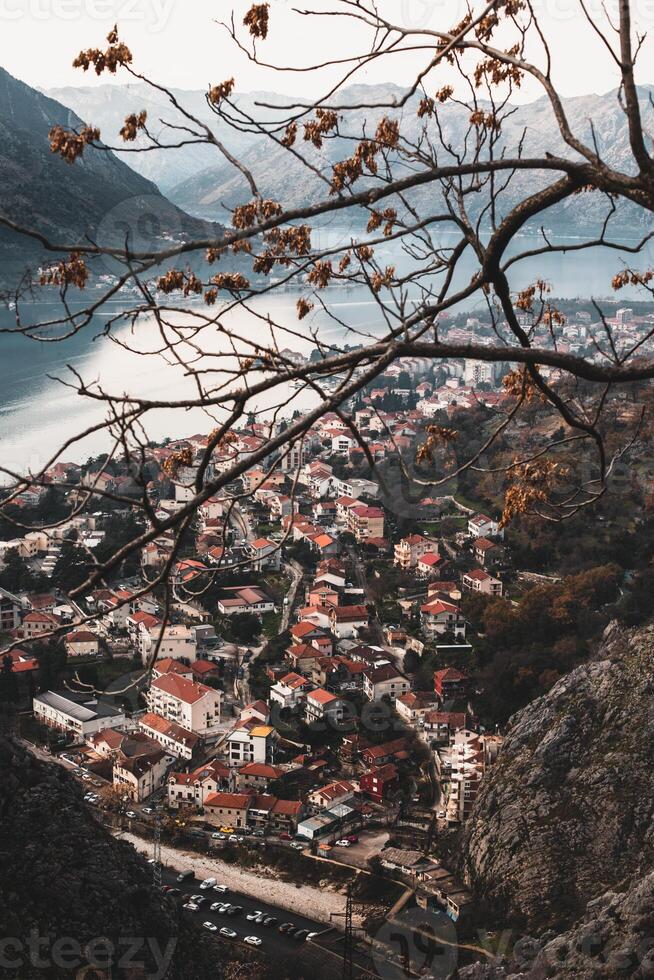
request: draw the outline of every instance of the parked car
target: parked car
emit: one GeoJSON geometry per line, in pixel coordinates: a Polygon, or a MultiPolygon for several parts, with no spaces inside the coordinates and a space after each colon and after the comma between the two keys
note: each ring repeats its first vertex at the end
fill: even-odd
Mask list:
{"type": "Polygon", "coordinates": [[[265,833],[263,829],[258,829],[253,832],[253,836],[258,837],[265,837],[265,833]]]}
{"type": "Polygon", "coordinates": [[[298,941],[305,941],[309,934],[309,929],[299,929],[292,934],[292,938],[298,941]]]}
{"type": "Polygon", "coordinates": [[[239,915],[243,911],[243,907],[236,905],[231,905],[227,910],[226,914],[230,916],[239,915]]]}
{"type": "Polygon", "coordinates": [[[209,921],[205,921],[202,925],[206,929],[210,931],[215,932],[219,929],[218,928],[213,922],[209,921]]]}
{"type": "Polygon", "coordinates": [[[263,925],[266,927],[273,927],[278,922],[278,918],[274,916],[268,915],[263,919],[263,925]]]}
{"type": "Polygon", "coordinates": [[[233,939],[237,937],[236,932],[226,927],[222,927],[219,931],[219,935],[224,936],[222,937],[233,939]]]}
{"type": "Polygon", "coordinates": [[[213,886],[213,891],[220,894],[225,894],[228,890],[227,886],[223,884],[217,884],[213,886]]]}
{"type": "Polygon", "coordinates": [[[244,938],[244,942],[252,946],[257,946],[257,947],[262,945],[262,941],[259,937],[253,936],[248,936],[244,938]]]}
{"type": "Polygon", "coordinates": [[[178,874],[177,879],[178,882],[183,882],[194,878],[194,873],[191,869],[178,874]]]}
{"type": "Polygon", "coordinates": [[[154,813],[154,810],[150,807],[143,807],[142,810],[143,813],[149,815],[154,813]]]}
{"type": "Polygon", "coordinates": [[[193,902],[189,901],[183,904],[183,908],[189,911],[195,912],[199,910],[199,906],[193,902]]]}
{"type": "Polygon", "coordinates": [[[249,921],[255,921],[259,916],[263,914],[263,913],[258,910],[254,910],[246,915],[246,919],[249,921]]]}
{"type": "Polygon", "coordinates": [[[224,840],[226,839],[226,835],[222,833],[218,832],[215,832],[211,834],[211,838],[215,840],[224,840]]]}
{"type": "Polygon", "coordinates": [[[346,847],[344,848],[350,847],[350,843],[349,840],[345,839],[341,839],[336,841],[336,846],[341,847],[346,847]]]}
{"type": "Polygon", "coordinates": [[[282,934],[289,933],[295,929],[295,924],[291,922],[286,922],[278,927],[278,932],[282,934]]]}
{"type": "Polygon", "coordinates": [[[219,828],[220,832],[221,832],[228,835],[234,833],[235,829],[231,827],[226,827],[224,826],[219,828]]]}
{"type": "Polygon", "coordinates": [[[291,841],[292,839],[292,835],[287,832],[281,832],[279,835],[279,839],[285,841],[291,841]]]}
{"type": "Polygon", "coordinates": [[[302,844],[298,842],[292,842],[290,846],[294,849],[300,851],[304,851],[306,846],[306,845],[302,844]]]}
{"type": "Polygon", "coordinates": [[[206,890],[215,886],[217,882],[217,879],[213,877],[210,877],[203,880],[200,884],[200,890],[206,890]]]}
{"type": "Polygon", "coordinates": [[[355,844],[359,842],[359,836],[355,834],[350,834],[352,835],[347,835],[345,839],[347,839],[350,844],[355,844]]]}

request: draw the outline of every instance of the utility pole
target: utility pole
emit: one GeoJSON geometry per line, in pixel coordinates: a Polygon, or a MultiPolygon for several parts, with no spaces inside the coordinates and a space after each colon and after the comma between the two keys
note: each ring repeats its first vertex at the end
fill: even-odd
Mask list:
{"type": "Polygon", "coordinates": [[[155,819],[153,856],[154,860],[153,867],[153,885],[159,890],[161,890],[162,882],[161,843],[161,817],[158,812],[155,819]]]}
{"type": "Polygon", "coordinates": [[[352,887],[350,883],[347,892],[347,896],[345,916],[345,930],[343,960],[343,980],[353,980],[354,974],[353,954],[354,948],[353,925],[353,902],[352,887]]]}

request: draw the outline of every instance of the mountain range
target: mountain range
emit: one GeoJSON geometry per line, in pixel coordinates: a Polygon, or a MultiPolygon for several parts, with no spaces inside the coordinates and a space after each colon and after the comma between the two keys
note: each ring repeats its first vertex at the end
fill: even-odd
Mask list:
{"type": "MultiPolygon", "coordinates": [[[[180,207],[199,218],[221,221],[229,220],[229,209],[252,197],[244,176],[222,158],[213,147],[195,145],[172,151],[125,155],[125,161],[153,181],[180,207]]],[[[212,113],[202,91],[173,91],[174,97],[204,122],[215,127],[218,136],[252,171],[263,194],[294,208],[325,197],[326,184],[289,153],[266,138],[227,126],[212,113]]],[[[162,95],[145,86],[106,86],[58,89],[49,93],[92,124],[100,126],[107,139],[118,132],[127,114],[147,109],[149,123],[158,137],[166,133],[164,122],[175,124],[182,118],[162,95]]],[[[624,114],[615,90],[604,94],[581,96],[562,100],[573,131],[590,143],[594,139],[604,160],[611,166],[627,170],[632,162],[624,114]]],[[[497,151],[514,155],[521,143],[523,155],[572,154],[564,145],[547,98],[529,104],[514,106],[505,119],[497,151]]],[[[546,214],[546,224],[572,236],[600,226],[608,205],[600,195],[577,195],[546,214]]],[[[401,119],[403,135],[417,140],[423,122],[417,116],[417,95],[401,110],[355,109],[348,113],[343,128],[349,134],[370,133],[383,113],[401,119]]],[[[451,101],[438,108],[438,121],[444,144],[460,152],[469,128],[469,110],[451,101]]],[[[353,143],[344,137],[325,140],[320,150],[300,140],[298,144],[313,165],[329,178],[334,162],[351,155],[353,143]]],[[[396,85],[352,85],[338,96],[344,104],[398,101],[405,92],[396,85]]],[[[269,92],[253,92],[234,96],[237,105],[244,113],[266,118],[283,115],[261,105],[268,102],[282,107],[289,104],[289,97],[269,92]]],[[[640,234],[647,225],[649,216],[629,203],[619,202],[612,224],[623,233],[640,234]]],[[[552,179],[550,174],[516,174],[501,199],[505,210],[538,185],[552,179]]],[[[426,209],[437,210],[433,184],[414,191],[410,199],[425,213],[426,209]]],[[[650,99],[652,88],[644,85],[639,92],[645,127],[653,128],[654,112],[650,99]]],[[[439,162],[452,163],[452,153],[438,145],[439,162]]],[[[486,198],[481,193],[470,209],[478,213],[486,198]]],[[[431,136],[437,144],[436,125],[431,136]]]]}
{"type": "MultiPolygon", "coordinates": [[[[52,241],[75,244],[90,239],[106,245],[124,242],[126,233],[137,247],[159,242],[162,246],[176,240],[207,233],[204,223],[188,215],[167,200],[156,186],[110,152],[88,148],[72,166],[50,151],[48,134],[52,126],[59,124],[70,129],[81,126],[83,121],[64,105],[32,88],[0,68],[0,212],[22,226],[36,229],[52,241]]],[[[42,246],[34,240],[0,227],[0,267],[2,280],[9,280],[13,271],[42,260],[46,254],[42,246]]]]}

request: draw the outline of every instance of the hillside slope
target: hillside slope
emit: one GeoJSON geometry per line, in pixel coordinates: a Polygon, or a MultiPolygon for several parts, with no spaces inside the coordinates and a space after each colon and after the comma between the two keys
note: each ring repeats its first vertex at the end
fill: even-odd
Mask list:
{"type": "Polygon", "coordinates": [[[111,975],[114,980],[159,975],[162,954],[171,956],[168,980],[221,980],[220,947],[179,917],[178,909],[152,887],[151,869],[129,844],[115,839],[95,821],[81,801],[81,790],[61,767],[40,762],[20,748],[0,736],[0,918],[3,936],[14,939],[10,952],[16,967],[11,968],[5,957],[0,962],[0,977],[18,977],[23,980],[46,976],[57,979],[76,975],[70,961],[80,954],[70,951],[68,966],[58,962],[61,958],[52,944],[69,936],[78,952],[94,939],[105,937],[122,958],[127,956],[129,937],[143,941],[131,963],[114,960],[111,975]],[[50,963],[46,970],[30,962],[27,943],[31,933],[45,938],[39,954],[50,963]],[[145,962],[145,972],[134,969],[136,959],[145,962]]]}
{"type": "Polygon", "coordinates": [[[461,871],[480,898],[485,900],[493,919],[525,929],[565,928],[585,913],[588,902],[629,879],[648,874],[654,866],[654,626],[627,631],[611,623],[594,660],[573,670],[546,694],[515,715],[498,761],[484,782],[471,817],[461,833],[461,871]]]}
{"type": "MultiPolygon", "coordinates": [[[[47,134],[54,124],[75,128],[81,125],[81,119],[62,105],[16,79],[0,67],[0,212],[23,226],[34,228],[57,242],[76,243],[87,237],[108,245],[124,240],[126,228],[136,244],[163,244],[201,234],[204,225],[168,202],[155,185],[141,176],[111,153],[90,149],[72,166],[50,152],[47,134]]],[[[43,249],[28,238],[0,229],[0,257],[3,263],[17,266],[26,260],[32,261],[43,255],[43,249]]]]}

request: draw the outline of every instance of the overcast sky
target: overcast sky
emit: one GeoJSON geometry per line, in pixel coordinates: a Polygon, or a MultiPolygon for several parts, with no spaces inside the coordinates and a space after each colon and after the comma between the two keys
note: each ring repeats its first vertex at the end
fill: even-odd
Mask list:
{"type": "MultiPolygon", "coordinates": [[[[101,45],[112,23],[118,22],[120,33],[133,50],[136,68],[170,86],[199,89],[233,75],[240,90],[262,89],[311,96],[322,94],[334,79],[333,69],[309,75],[261,70],[238,52],[216,20],[229,18],[232,10],[239,25],[252,0],[0,0],[0,64],[14,75],[37,87],[96,84],[95,75],[72,69],[71,61],[82,47],[101,45]]],[[[564,95],[606,91],[615,86],[616,72],[602,44],[581,15],[578,0],[534,0],[540,20],[555,53],[555,79],[564,95]]],[[[271,62],[296,65],[352,55],[365,49],[365,37],[353,21],[324,17],[308,19],[293,14],[294,0],[271,0],[270,38],[260,49],[271,62]]],[[[463,0],[380,0],[380,9],[397,23],[420,28],[447,29],[464,13],[463,0]]],[[[356,75],[359,81],[408,83],[427,58],[425,52],[390,59],[356,75]]],[[[654,0],[634,0],[635,23],[654,32],[654,0]]],[[[651,52],[644,49],[640,81],[654,81],[651,52]]],[[[323,12],[338,5],[334,0],[307,0],[303,5],[323,12]]],[[[587,6],[599,23],[604,17],[601,0],[587,0],[587,6]]],[[[526,102],[540,93],[528,84],[518,96],[526,102]]],[[[443,66],[434,82],[446,83],[450,69],[443,66]]],[[[616,0],[608,0],[608,10],[615,9],[616,0]]]]}

